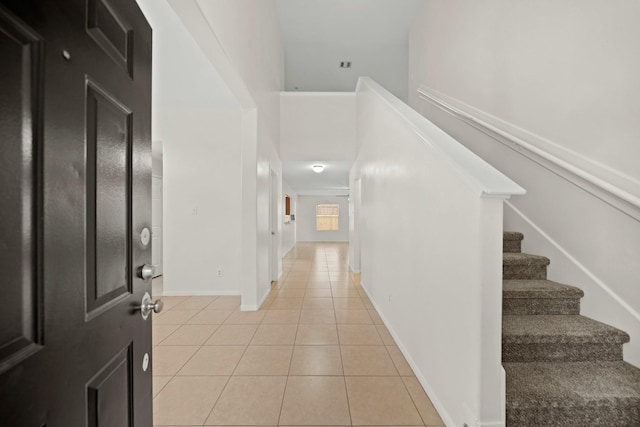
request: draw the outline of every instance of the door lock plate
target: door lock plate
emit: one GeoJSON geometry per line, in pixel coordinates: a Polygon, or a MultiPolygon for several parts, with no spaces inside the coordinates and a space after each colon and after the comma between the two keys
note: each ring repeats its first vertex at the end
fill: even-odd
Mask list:
{"type": "Polygon", "coordinates": [[[148,246],[149,243],[151,238],[151,234],[149,228],[146,227],[141,231],[140,236],[140,240],[143,246],[148,246]]]}

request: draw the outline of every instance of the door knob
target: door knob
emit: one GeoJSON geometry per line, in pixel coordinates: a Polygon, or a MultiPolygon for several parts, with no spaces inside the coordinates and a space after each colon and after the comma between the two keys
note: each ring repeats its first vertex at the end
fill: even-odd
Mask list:
{"type": "Polygon", "coordinates": [[[142,317],[146,320],[151,312],[152,311],[156,313],[160,313],[162,311],[164,304],[162,300],[157,300],[153,302],[148,292],[144,295],[140,308],[142,317]]]}
{"type": "Polygon", "coordinates": [[[155,265],[145,264],[144,265],[138,268],[138,276],[144,280],[146,281],[147,280],[152,279],[155,272],[155,265]]]}

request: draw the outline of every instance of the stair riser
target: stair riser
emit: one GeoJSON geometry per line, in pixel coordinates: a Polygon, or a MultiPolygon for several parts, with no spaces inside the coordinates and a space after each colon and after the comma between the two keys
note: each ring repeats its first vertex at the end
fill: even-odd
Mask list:
{"type": "Polygon", "coordinates": [[[625,405],[617,405],[613,407],[573,407],[543,406],[536,408],[507,408],[507,426],[512,427],[540,426],[585,427],[640,427],[640,403],[625,405]]]}
{"type": "Polygon", "coordinates": [[[530,265],[516,265],[512,266],[503,266],[503,280],[546,280],[546,266],[530,265]]]}
{"type": "Polygon", "coordinates": [[[503,344],[502,358],[504,362],[568,362],[591,361],[622,361],[623,355],[622,344],[610,343],[565,344],[565,343],[534,343],[530,344],[503,344]]]}
{"type": "Polygon", "coordinates": [[[503,240],[503,252],[510,253],[520,253],[521,251],[521,241],[519,240],[503,240]]]}
{"type": "Polygon", "coordinates": [[[580,299],[556,299],[546,298],[542,299],[526,298],[505,298],[503,301],[503,315],[576,315],[580,314],[580,299]]]}

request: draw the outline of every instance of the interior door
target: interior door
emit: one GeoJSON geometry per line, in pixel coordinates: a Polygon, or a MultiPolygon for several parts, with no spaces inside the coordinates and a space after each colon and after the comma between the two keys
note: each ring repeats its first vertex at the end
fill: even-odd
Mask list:
{"type": "Polygon", "coordinates": [[[0,0],[0,266],[2,273],[0,293],[0,426],[152,426],[151,368],[144,355],[151,356],[151,320],[142,318],[140,308],[143,295],[151,290],[151,282],[138,277],[139,266],[151,263],[151,245],[142,229],[151,228],[151,155],[150,151],[151,29],[134,0],[0,0]]]}
{"type": "Polygon", "coordinates": [[[278,176],[272,169],[270,172],[270,196],[269,194],[270,205],[269,218],[271,234],[269,264],[270,281],[277,281],[279,278],[279,265],[278,261],[279,245],[279,236],[278,232],[279,220],[278,210],[279,204],[278,176]]]}

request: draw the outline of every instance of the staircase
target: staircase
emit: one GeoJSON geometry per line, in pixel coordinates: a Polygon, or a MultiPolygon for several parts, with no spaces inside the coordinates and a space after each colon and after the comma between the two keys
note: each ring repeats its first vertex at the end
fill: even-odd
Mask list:
{"type": "Polygon", "coordinates": [[[502,359],[506,374],[507,427],[561,426],[566,427],[589,427],[640,426],[640,370],[622,360],[622,346],[631,339],[625,332],[580,315],[580,300],[584,293],[578,288],[546,280],[546,269],[550,262],[548,258],[521,253],[522,233],[505,232],[503,244],[503,341],[502,359]]]}

